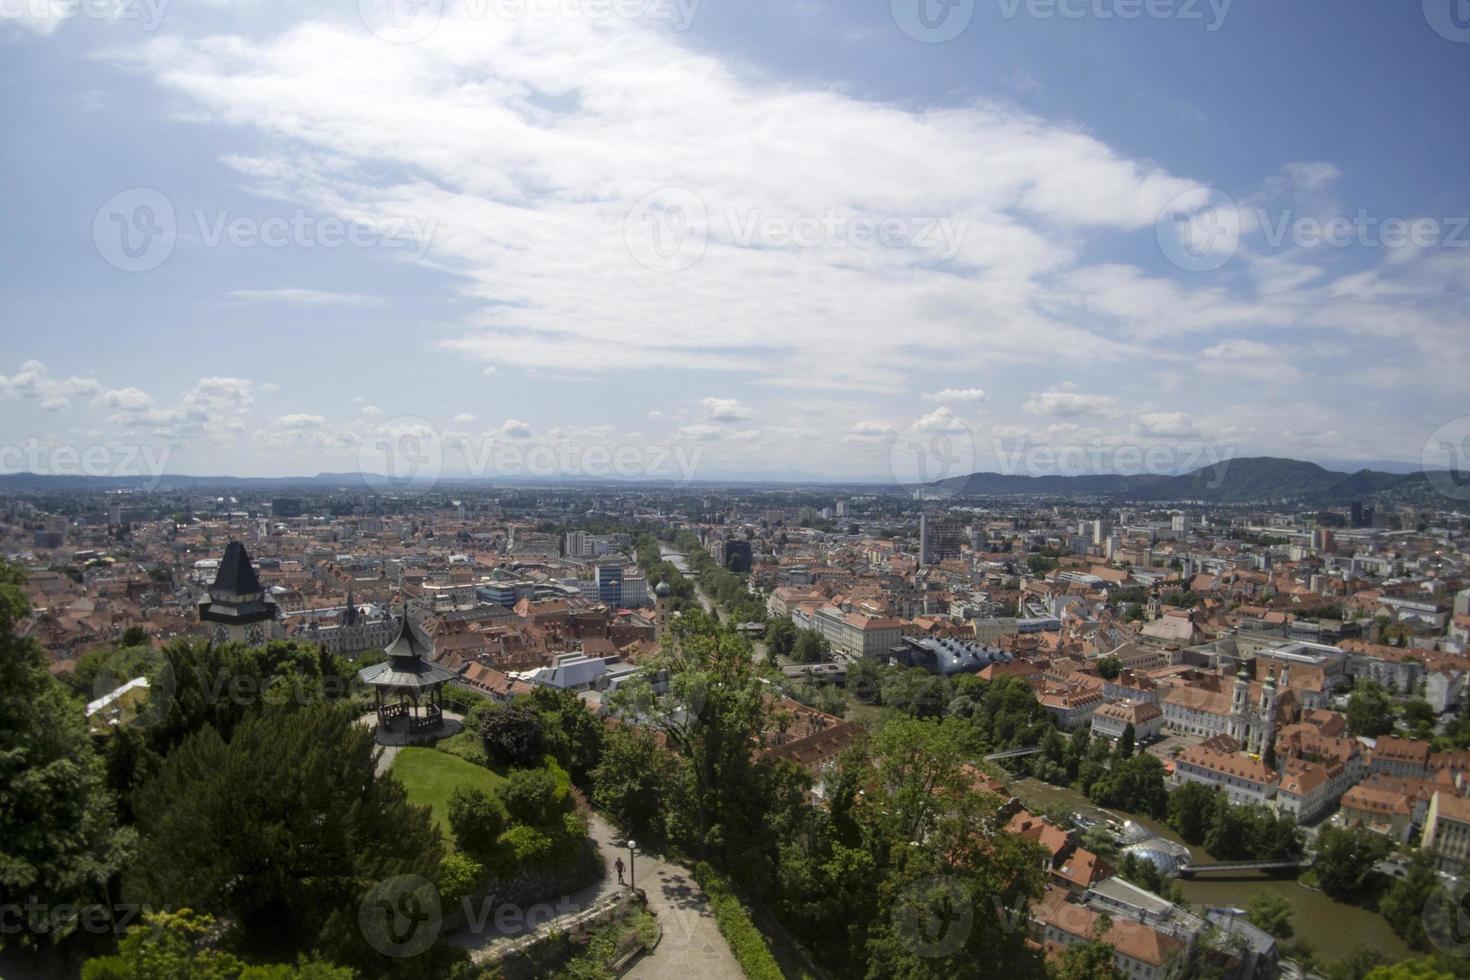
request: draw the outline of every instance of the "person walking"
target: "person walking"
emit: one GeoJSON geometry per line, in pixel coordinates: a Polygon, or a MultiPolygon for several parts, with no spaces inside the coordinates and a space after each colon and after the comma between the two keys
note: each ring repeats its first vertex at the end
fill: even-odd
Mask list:
{"type": "Polygon", "coordinates": [[[624,874],[625,866],[621,857],[618,857],[615,862],[615,868],[617,875],[619,885],[624,884],[624,874]]]}

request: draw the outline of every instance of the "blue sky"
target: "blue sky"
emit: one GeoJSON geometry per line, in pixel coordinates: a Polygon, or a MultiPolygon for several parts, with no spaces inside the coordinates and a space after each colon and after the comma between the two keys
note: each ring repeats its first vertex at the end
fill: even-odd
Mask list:
{"type": "Polygon", "coordinates": [[[971,469],[1181,469],[1219,455],[1285,455],[1332,462],[1419,461],[1435,430],[1464,428],[1470,239],[1463,93],[1470,89],[1470,23],[1446,0],[1391,4],[1201,0],[887,0],[781,3],[747,0],[369,0],[289,7],[257,1],[106,0],[81,11],[61,0],[0,2],[0,175],[7,235],[0,239],[2,470],[121,466],[131,456],[187,473],[306,474],[375,465],[377,449],[408,433],[446,473],[597,473],[599,454],[624,450],[630,468],[678,458],[693,476],[913,477],[971,469]]]}

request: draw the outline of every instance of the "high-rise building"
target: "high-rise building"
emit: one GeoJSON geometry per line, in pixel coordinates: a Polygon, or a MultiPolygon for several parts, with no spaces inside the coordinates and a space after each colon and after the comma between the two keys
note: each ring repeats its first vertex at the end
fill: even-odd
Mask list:
{"type": "Polygon", "coordinates": [[[608,562],[596,566],[595,573],[595,579],[600,601],[611,606],[618,606],[622,604],[623,565],[619,563],[608,562]]]}
{"type": "Polygon", "coordinates": [[[742,539],[736,539],[725,542],[724,554],[724,566],[732,571],[744,573],[751,570],[753,562],[753,554],[750,541],[742,539]]]}
{"type": "Polygon", "coordinates": [[[931,515],[925,514],[920,516],[920,563],[924,565],[936,564],[950,558],[959,558],[962,552],[962,543],[964,535],[964,524],[960,519],[945,515],[931,515]]]}

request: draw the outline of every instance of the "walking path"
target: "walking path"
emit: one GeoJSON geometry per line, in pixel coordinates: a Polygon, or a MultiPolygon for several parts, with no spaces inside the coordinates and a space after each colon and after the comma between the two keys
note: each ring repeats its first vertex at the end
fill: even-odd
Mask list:
{"type": "MultiPolygon", "coordinates": [[[[641,958],[625,976],[631,980],[688,980],[691,976],[705,980],[742,980],[744,974],[720,932],[712,909],[702,889],[687,869],[649,855],[639,855],[636,861],[634,884],[646,892],[649,908],[658,918],[663,936],[654,952],[641,958]]],[[[620,834],[611,841],[626,856],[626,846],[620,834]]],[[[605,824],[607,831],[618,834],[605,824]]]]}
{"type": "MultiPolygon", "coordinates": [[[[590,819],[589,832],[606,867],[606,877],[554,903],[557,918],[576,914],[611,897],[620,889],[614,863],[621,857],[636,886],[644,890],[650,911],[657,916],[663,935],[656,949],[642,958],[626,976],[638,980],[687,980],[691,975],[710,980],[742,980],[744,975],[721,934],[704,892],[686,869],[651,855],[640,854],[630,863],[626,837],[595,812],[590,819]]],[[[471,950],[472,958],[481,962],[495,945],[537,929],[554,928],[554,922],[541,915],[527,921],[516,916],[503,923],[497,923],[493,914],[480,917],[484,924],[479,932],[468,929],[448,938],[449,942],[471,950]]]]}

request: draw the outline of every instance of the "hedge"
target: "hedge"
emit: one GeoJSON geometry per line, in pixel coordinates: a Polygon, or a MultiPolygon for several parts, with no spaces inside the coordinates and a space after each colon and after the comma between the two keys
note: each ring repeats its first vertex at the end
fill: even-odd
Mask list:
{"type": "Polygon", "coordinates": [[[747,978],[751,980],[784,980],[784,975],[748,913],[727,882],[706,862],[700,862],[694,869],[694,876],[706,893],[714,911],[718,926],[747,978]]]}

